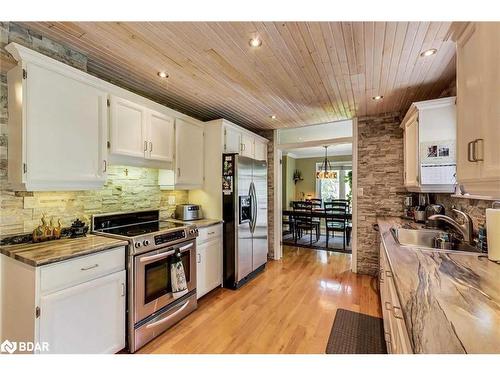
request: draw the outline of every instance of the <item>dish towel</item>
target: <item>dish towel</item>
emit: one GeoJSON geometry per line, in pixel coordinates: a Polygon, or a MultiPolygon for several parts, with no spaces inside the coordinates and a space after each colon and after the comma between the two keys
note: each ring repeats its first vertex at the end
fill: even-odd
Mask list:
{"type": "Polygon", "coordinates": [[[187,284],[185,273],[181,257],[181,253],[178,249],[175,255],[171,258],[172,260],[170,265],[171,277],[171,282],[173,297],[176,299],[188,293],[188,289],[187,284]]]}

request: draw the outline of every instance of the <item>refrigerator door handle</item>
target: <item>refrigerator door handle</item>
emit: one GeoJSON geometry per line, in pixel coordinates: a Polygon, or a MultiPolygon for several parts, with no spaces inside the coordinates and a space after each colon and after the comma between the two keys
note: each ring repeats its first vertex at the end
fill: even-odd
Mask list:
{"type": "Polygon", "coordinates": [[[255,186],[253,182],[251,182],[250,186],[251,206],[252,214],[250,228],[252,233],[254,233],[256,225],[257,213],[257,198],[255,188],[255,186]]]}

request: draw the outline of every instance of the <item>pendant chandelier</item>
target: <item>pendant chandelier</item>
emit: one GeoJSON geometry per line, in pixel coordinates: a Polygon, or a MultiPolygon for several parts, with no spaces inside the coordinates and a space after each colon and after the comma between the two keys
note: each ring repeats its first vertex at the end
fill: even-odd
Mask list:
{"type": "Polygon", "coordinates": [[[320,170],[316,172],[316,175],[317,179],[335,179],[337,174],[336,172],[332,170],[332,168],[331,164],[328,159],[327,150],[328,146],[323,146],[325,149],[325,157],[322,163],[320,170]]]}

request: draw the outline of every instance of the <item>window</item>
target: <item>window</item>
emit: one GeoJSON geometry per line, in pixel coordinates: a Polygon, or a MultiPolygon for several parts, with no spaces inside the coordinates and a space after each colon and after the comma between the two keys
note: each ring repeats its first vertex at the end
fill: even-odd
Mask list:
{"type": "MultiPolygon", "coordinates": [[[[332,165],[331,170],[333,173],[333,178],[323,179],[316,179],[316,196],[324,201],[330,201],[333,199],[349,199],[350,195],[351,189],[347,176],[349,176],[349,172],[352,172],[352,165],[332,165]]],[[[316,171],[319,172],[322,168],[322,163],[316,163],[316,171]]]]}

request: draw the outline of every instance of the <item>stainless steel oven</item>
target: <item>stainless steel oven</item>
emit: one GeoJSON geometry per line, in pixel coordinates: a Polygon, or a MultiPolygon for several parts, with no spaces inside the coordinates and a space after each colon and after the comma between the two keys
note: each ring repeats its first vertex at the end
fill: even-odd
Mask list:
{"type": "Polygon", "coordinates": [[[134,323],[138,323],[174,301],[172,293],[171,282],[170,264],[173,257],[177,251],[180,251],[189,292],[196,288],[196,244],[195,239],[191,241],[159,249],[138,255],[134,257],[134,302],[135,306],[134,311],[134,323]]]}
{"type": "Polygon", "coordinates": [[[127,253],[127,334],[129,352],[134,352],[178,322],[197,308],[196,289],[196,238],[198,234],[198,230],[195,225],[184,223],[176,223],[159,220],[159,210],[148,210],[143,211],[94,215],[92,221],[93,233],[128,240],[127,253]],[[172,293],[170,270],[171,257],[175,256],[176,252],[180,251],[188,288],[187,294],[175,299],[172,293]]]}

